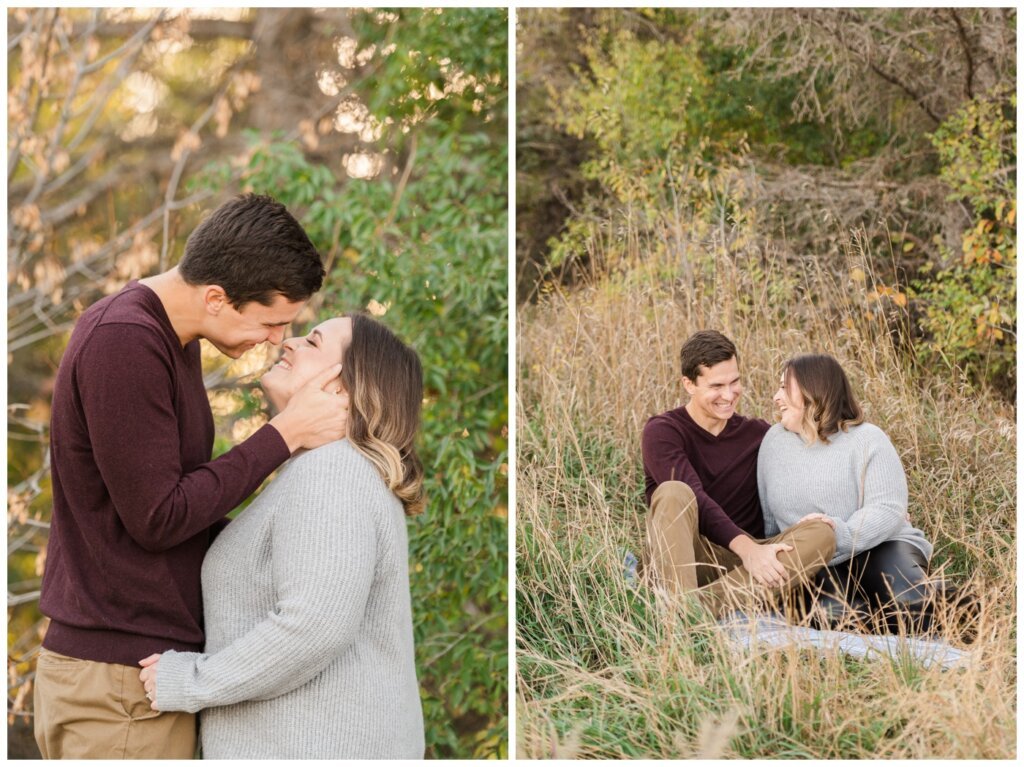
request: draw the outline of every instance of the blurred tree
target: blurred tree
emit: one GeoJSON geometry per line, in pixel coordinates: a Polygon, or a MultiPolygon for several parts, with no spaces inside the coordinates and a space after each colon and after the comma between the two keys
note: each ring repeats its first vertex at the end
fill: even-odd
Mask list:
{"type": "MultiPolygon", "coordinates": [[[[428,756],[469,758],[507,754],[506,353],[507,13],[499,10],[379,11],[280,9],[185,11],[36,9],[9,11],[9,414],[9,712],[16,740],[30,714],[32,659],[44,626],[36,607],[49,515],[46,433],[51,381],[76,315],[97,298],[132,279],[172,265],[200,214],[234,192],[253,189],[275,195],[298,216],[328,261],[329,278],[300,321],[367,306],[419,349],[427,378],[422,455],[429,474],[428,513],[410,525],[411,571],[419,672],[424,694],[428,756]]],[[[218,431],[216,453],[250,433],[268,417],[253,376],[266,362],[254,352],[232,365],[207,350],[204,360],[218,431]]]]}
{"type": "MultiPolygon", "coordinates": [[[[643,178],[658,185],[668,182],[664,172],[650,173],[671,157],[681,165],[669,174],[678,177],[682,170],[706,173],[756,164],[759,170],[811,165],[844,168],[885,142],[875,125],[862,128],[845,144],[828,125],[796,115],[790,107],[801,86],[796,75],[778,75],[772,62],[752,63],[750,49],[719,31],[730,11],[681,11],[669,9],[599,10],[544,9],[520,13],[518,102],[527,105],[517,115],[517,236],[518,296],[525,301],[546,278],[570,268],[581,252],[575,247],[571,258],[555,236],[565,228],[568,242],[574,240],[569,212],[577,222],[588,218],[589,202],[601,198],[602,183],[594,175],[599,165],[619,167],[614,185],[621,187],[643,178]]],[[[859,209],[849,214],[863,216],[875,203],[857,199],[859,209]]],[[[776,196],[788,186],[780,183],[765,191],[776,196]]],[[[771,185],[771,179],[759,177],[754,181],[771,185]]],[[[810,218],[800,224],[809,228],[816,223],[810,218]]]]}
{"type": "Polygon", "coordinates": [[[600,10],[575,8],[541,10],[525,8],[517,10],[517,37],[516,190],[516,299],[521,302],[531,298],[552,266],[545,257],[549,240],[558,234],[576,201],[582,198],[587,185],[579,170],[586,157],[586,143],[553,125],[550,101],[553,95],[572,85],[577,70],[585,66],[585,59],[579,48],[583,32],[594,25],[600,10]]]}
{"type": "MultiPolygon", "coordinates": [[[[849,260],[842,245],[850,230],[863,231],[862,250],[872,263],[863,265],[900,300],[885,305],[895,315],[896,341],[908,348],[923,340],[927,359],[943,359],[1014,396],[1005,361],[1015,348],[1015,318],[1009,308],[1013,269],[1005,263],[962,274],[963,235],[986,226],[984,254],[1002,233],[1001,246],[1011,247],[1005,221],[997,227],[961,191],[951,152],[980,152],[977,173],[998,155],[999,184],[1012,177],[1016,150],[1003,139],[1015,125],[1015,105],[993,90],[1015,79],[1015,9],[919,9],[599,9],[584,13],[558,9],[531,10],[521,16],[517,43],[524,63],[518,75],[519,102],[531,111],[517,116],[520,134],[532,137],[517,147],[517,227],[518,299],[527,300],[559,280],[571,280],[599,252],[609,261],[663,248],[678,254],[684,279],[699,268],[680,247],[682,228],[724,222],[736,226],[736,236],[775,247],[785,258],[816,263],[844,280],[849,260]],[[969,307],[971,330],[949,322],[941,332],[935,318],[958,305],[969,307]],[[967,104],[975,104],[974,142],[952,140],[967,104]],[[981,120],[982,105],[996,98],[1007,123],[1001,126],[981,120]],[[956,343],[961,351],[934,356],[942,338],[956,343]],[[903,288],[916,279],[922,286],[910,303],[903,288]],[[947,287],[928,288],[934,278],[947,287]]],[[[1002,186],[1002,215],[1013,215],[1011,191],[1002,186]]]]}
{"type": "Polygon", "coordinates": [[[854,126],[882,118],[919,142],[925,133],[936,128],[965,102],[1015,78],[1015,11],[1011,8],[871,8],[827,9],[797,8],[793,9],[737,9],[726,15],[720,28],[727,39],[750,45],[752,62],[772,63],[773,77],[797,77],[800,86],[792,105],[797,113],[817,121],[833,120],[840,139],[854,126]]]}

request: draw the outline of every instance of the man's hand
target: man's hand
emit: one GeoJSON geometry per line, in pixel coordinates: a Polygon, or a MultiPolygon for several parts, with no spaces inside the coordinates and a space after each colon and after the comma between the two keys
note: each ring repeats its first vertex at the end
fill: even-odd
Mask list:
{"type": "Polygon", "coordinates": [[[143,668],[139,675],[146,692],[146,696],[151,702],[151,708],[154,710],[159,710],[157,704],[157,692],[156,687],[157,669],[161,654],[154,654],[138,662],[143,668]]]}
{"type": "Polygon", "coordinates": [[[281,434],[292,453],[301,448],[312,449],[347,436],[348,404],[348,394],[342,391],[338,377],[342,365],[336,364],[317,375],[293,395],[282,412],[269,421],[281,434]]]}
{"type": "Polygon", "coordinates": [[[730,542],[729,548],[741,558],[743,565],[752,576],[757,583],[773,587],[780,587],[785,583],[786,575],[785,566],[778,560],[778,551],[792,551],[793,547],[787,544],[759,544],[747,536],[738,536],[730,542]]]}
{"type": "Polygon", "coordinates": [[[798,520],[797,524],[807,521],[818,520],[825,522],[834,530],[836,529],[835,520],[831,517],[825,514],[819,513],[810,513],[798,520]]]}

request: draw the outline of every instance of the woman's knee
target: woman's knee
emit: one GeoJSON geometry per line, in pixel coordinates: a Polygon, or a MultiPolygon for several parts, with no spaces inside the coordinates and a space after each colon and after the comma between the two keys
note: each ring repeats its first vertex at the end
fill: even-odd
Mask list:
{"type": "Polygon", "coordinates": [[[922,553],[911,545],[901,541],[887,541],[868,552],[861,578],[864,589],[875,593],[881,602],[887,599],[903,604],[917,603],[928,596],[927,581],[927,561],[922,553]]]}

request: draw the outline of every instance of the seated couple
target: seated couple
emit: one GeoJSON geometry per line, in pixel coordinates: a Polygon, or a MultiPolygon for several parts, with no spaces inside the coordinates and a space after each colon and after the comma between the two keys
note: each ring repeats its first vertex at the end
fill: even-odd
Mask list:
{"type": "Polygon", "coordinates": [[[735,345],[718,331],[700,331],[686,341],[681,350],[682,381],[690,400],[686,405],[651,418],[644,428],[642,446],[649,514],[647,528],[651,564],[657,583],[670,594],[693,591],[718,618],[749,605],[742,600],[754,594],[797,610],[797,618],[809,612],[828,627],[853,619],[870,631],[926,630],[934,589],[926,577],[933,545],[909,521],[907,479],[895,448],[882,430],[865,422],[844,370],[827,355],[801,355],[785,363],[779,389],[772,398],[782,417],[776,426],[736,413],[742,388],[735,345]]]}

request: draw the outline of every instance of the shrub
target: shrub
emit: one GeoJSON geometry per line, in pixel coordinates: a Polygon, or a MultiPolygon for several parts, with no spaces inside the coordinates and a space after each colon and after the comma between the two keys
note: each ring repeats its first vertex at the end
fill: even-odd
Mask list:
{"type": "Polygon", "coordinates": [[[949,200],[962,200],[971,212],[974,224],[963,233],[960,253],[943,252],[952,263],[917,283],[917,294],[925,304],[921,325],[928,335],[919,348],[924,361],[940,360],[965,370],[972,378],[992,383],[1011,399],[1015,397],[1016,327],[1016,212],[1015,95],[998,92],[966,103],[935,132],[931,139],[942,161],[941,178],[950,187],[949,200]]]}

